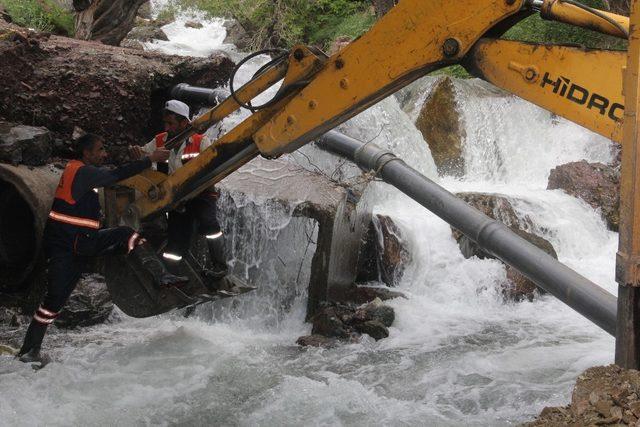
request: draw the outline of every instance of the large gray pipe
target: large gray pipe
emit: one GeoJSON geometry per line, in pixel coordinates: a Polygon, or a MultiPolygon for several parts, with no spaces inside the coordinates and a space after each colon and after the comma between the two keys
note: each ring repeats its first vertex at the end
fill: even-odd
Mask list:
{"type": "Polygon", "coordinates": [[[330,131],[318,140],[320,147],[350,160],[366,171],[378,171],[378,175],[386,182],[392,185],[457,229],[473,240],[485,251],[520,271],[522,274],[603,329],[615,337],[616,327],[617,300],[614,296],[558,261],[534,245],[514,233],[505,225],[486,216],[432,181],[411,168],[391,152],[383,150],[371,143],[366,144],[335,131],[330,131]]]}
{"type": "Polygon", "coordinates": [[[188,103],[194,103],[209,106],[215,106],[231,95],[229,91],[221,88],[214,88],[214,89],[192,86],[186,83],[180,83],[172,88],[171,93],[171,97],[188,103]]]}

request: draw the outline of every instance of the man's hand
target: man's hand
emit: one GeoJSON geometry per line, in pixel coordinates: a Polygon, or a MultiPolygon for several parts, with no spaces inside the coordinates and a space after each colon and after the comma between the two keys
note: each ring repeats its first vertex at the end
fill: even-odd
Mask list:
{"type": "Polygon", "coordinates": [[[142,146],[129,146],[129,153],[130,157],[134,160],[139,160],[143,158],[146,154],[142,146]]]}
{"type": "Polygon", "coordinates": [[[163,162],[169,159],[170,151],[165,149],[156,149],[155,151],[148,155],[149,159],[153,162],[163,162]]]}

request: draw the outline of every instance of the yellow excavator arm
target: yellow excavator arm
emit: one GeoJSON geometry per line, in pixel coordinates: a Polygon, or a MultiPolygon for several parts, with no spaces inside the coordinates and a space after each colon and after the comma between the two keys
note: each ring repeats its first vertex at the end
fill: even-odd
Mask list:
{"type": "MultiPolygon", "coordinates": [[[[295,150],[429,72],[453,64],[461,64],[472,74],[623,145],[620,209],[620,240],[615,279],[619,282],[616,330],[616,363],[623,367],[640,368],[640,286],[640,159],[637,111],[640,100],[640,33],[631,24],[640,22],[640,0],[632,1],[631,18],[594,9],[572,0],[402,0],[368,32],[331,57],[307,46],[295,46],[287,56],[280,57],[226,100],[194,121],[191,128],[167,143],[171,145],[196,132],[202,132],[242,107],[250,107],[253,114],[217,141],[206,151],[170,176],[149,171],[121,183],[120,189],[109,193],[106,204],[111,223],[126,221],[135,227],[143,218],[168,210],[222,179],[258,155],[272,158],[295,150]],[[543,17],[629,40],[628,52],[587,49],[583,47],[526,43],[499,38],[511,27],[535,12],[543,17]],[[249,106],[249,102],[281,80],[282,85],[274,99],[258,108],[249,106]]],[[[146,294],[137,287],[120,288],[120,302],[133,301],[129,314],[145,316],[165,311],[184,302],[185,298],[147,289],[146,294]],[[138,305],[146,302],[147,308],[138,310],[138,305]]],[[[131,277],[132,271],[122,270],[126,277],[115,274],[111,282],[131,277]]]]}
{"type": "Polygon", "coordinates": [[[194,121],[190,129],[174,139],[181,140],[189,134],[203,131],[226,117],[278,82],[285,79],[275,98],[214,143],[211,147],[171,176],[150,171],[121,183],[136,190],[136,195],[116,204],[116,214],[134,225],[142,218],[169,209],[222,179],[259,154],[272,158],[295,150],[429,72],[453,64],[461,64],[474,75],[620,143],[624,110],[622,83],[627,52],[594,50],[577,47],[533,44],[498,39],[506,30],[528,16],[539,11],[546,19],[554,19],[624,38],[628,36],[629,18],[586,8],[572,1],[548,0],[402,0],[368,32],[331,57],[307,46],[297,46],[286,56],[239,89],[230,97],[194,121]]]}

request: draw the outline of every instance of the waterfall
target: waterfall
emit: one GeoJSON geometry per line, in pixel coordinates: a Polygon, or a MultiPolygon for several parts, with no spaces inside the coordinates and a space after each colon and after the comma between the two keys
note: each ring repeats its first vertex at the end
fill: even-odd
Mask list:
{"type": "MultiPolygon", "coordinates": [[[[10,425],[45,424],[280,425],[509,425],[532,419],[543,407],[567,404],[575,378],[587,367],[613,362],[614,339],[550,296],[543,296],[530,303],[504,303],[498,288],[507,278],[500,261],[463,258],[447,224],[386,184],[373,181],[365,195],[378,213],[391,216],[401,231],[413,256],[398,287],[408,298],[391,301],[397,316],[387,339],[376,342],[365,336],[361,342],[330,349],[301,349],[294,345],[297,336],[309,333],[310,326],[304,323],[306,287],[318,232],[316,222],[293,216],[292,208],[271,203],[266,193],[261,199],[226,191],[219,205],[233,272],[260,288],[251,295],[201,307],[193,317],[184,319],[180,313],[140,320],[127,318],[108,324],[52,336],[49,340],[56,361],[36,374],[10,361],[0,360],[0,378],[7,392],[0,399],[0,417],[10,425]]],[[[415,168],[452,191],[479,191],[505,194],[532,231],[552,242],[560,260],[610,291],[615,293],[614,268],[617,234],[608,231],[599,215],[590,206],[557,190],[545,190],[550,168],[574,160],[611,161],[608,141],[513,96],[487,94],[474,82],[454,81],[466,132],[463,150],[466,171],[462,177],[438,176],[428,145],[394,97],[390,97],[339,127],[346,134],[390,149],[415,168]]],[[[181,15],[164,29],[170,41],[153,41],[145,47],[175,54],[206,56],[217,50],[226,50],[235,60],[243,54],[225,42],[223,19],[208,19],[196,11],[181,15]],[[203,28],[185,28],[184,21],[195,18],[204,24],[203,28]]],[[[346,182],[360,178],[360,170],[310,145],[280,159],[346,182]]],[[[224,121],[222,128],[226,132],[249,115],[241,110],[224,121]]],[[[238,75],[238,84],[245,82],[266,58],[261,58],[238,75]]],[[[434,82],[428,78],[416,84],[427,94],[434,82]]],[[[242,170],[260,174],[260,165],[252,162],[242,170]]],[[[156,10],[168,1],[153,0],[156,10]]]]}

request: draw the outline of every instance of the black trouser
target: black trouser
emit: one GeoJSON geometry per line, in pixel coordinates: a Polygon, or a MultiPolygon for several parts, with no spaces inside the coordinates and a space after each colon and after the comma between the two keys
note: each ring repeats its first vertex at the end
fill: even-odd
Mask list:
{"type": "Polygon", "coordinates": [[[128,241],[135,231],[128,227],[118,227],[114,228],[102,229],[92,233],[77,233],[73,247],[69,248],[63,248],[56,245],[52,247],[45,247],[46,254],[48,259],[48,282],[46,296],[42,305],[46,309],[53,312],[59,312],[74,289],[81,275],[86,269],[88,258],[118,253],[126,253],[128,241]]]}
{"type": "Polygon", "coordinates": [[[40,348],[47,326],[55,319],[76,286],[79,279],[86,268],[88,258],[105,255],[120,253],[126,253],[129,249],[130,240],[136,233],[133,229],[126,227],[118,227],[88,232],[79,232],[71,242],[66,239],[56,238],[54,233],[45,232],[44,243],[45,254],[48,262],[47,289],[44,301],[35,313],[27,332],[20,354],[24,354],[33,348],[40,348]]]}
{"type": "MultiPolygon", "coordinates": [[[[217,211],[216,205],[217,199],[217,195],[212,192],[205,192],[185,204],[183,211],[170,211],[168,217],[168,243],[165,251],[176,255],[183,256],[187,253],[191,245],[194,235],[207,236],[213,235],[220,232],[221,229],[216,217],[217,211]]],[[[224,255],[220,249],[213,249],[215,245],[209,245],[210,256],[213,262],[224,263],[224,255]]],[[[221,238],[216,240],[221,243],[221,238]]]]}

